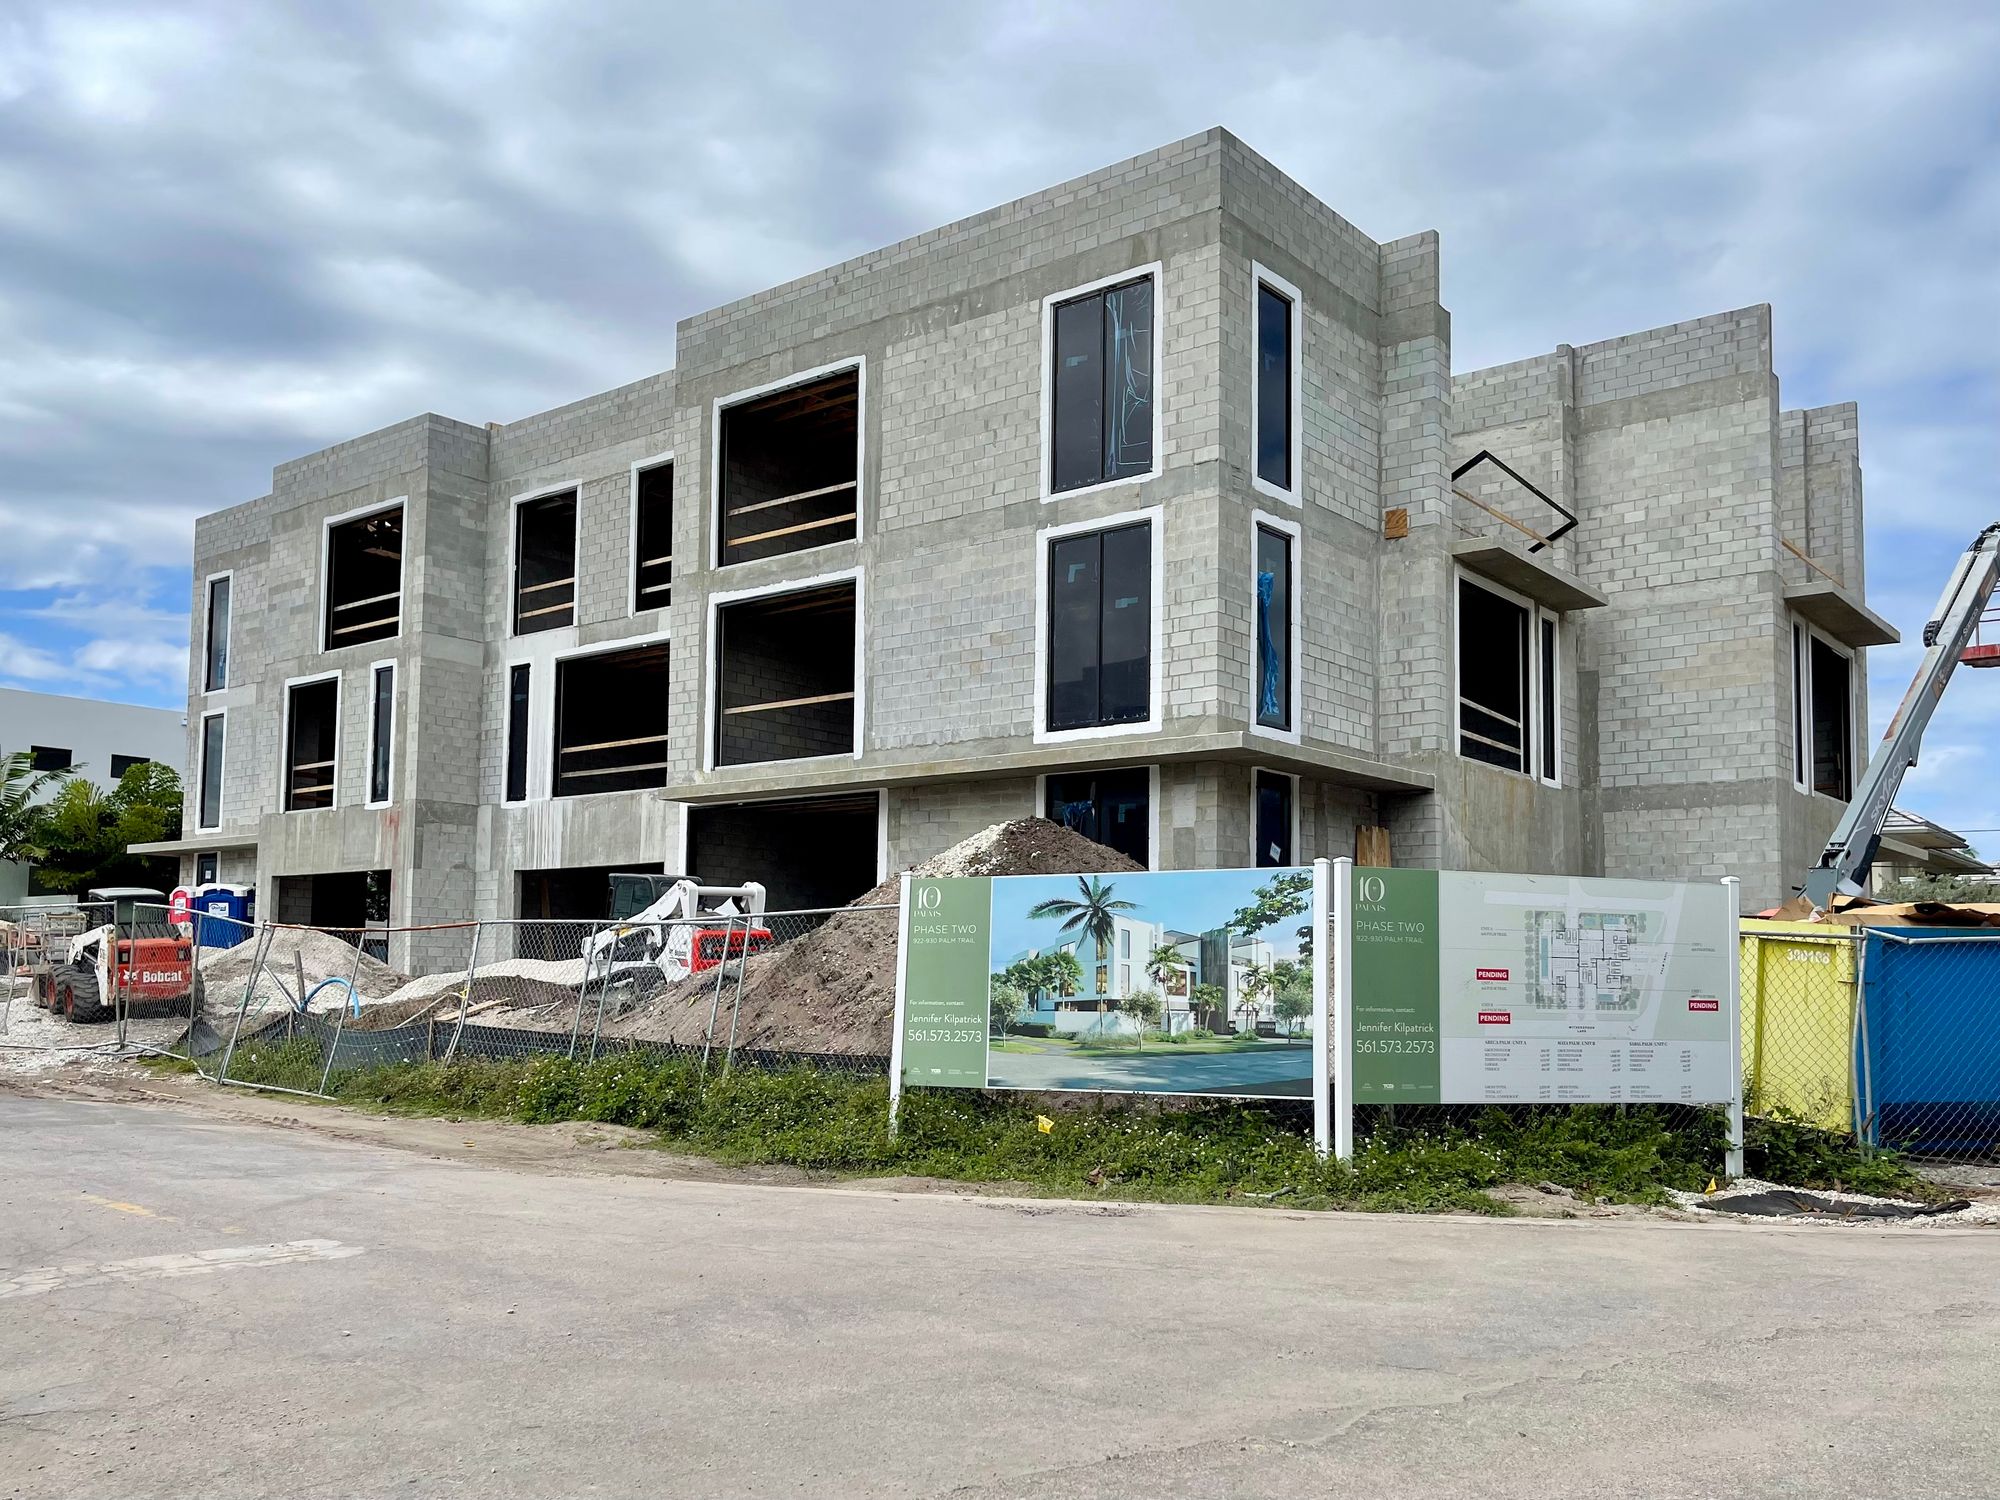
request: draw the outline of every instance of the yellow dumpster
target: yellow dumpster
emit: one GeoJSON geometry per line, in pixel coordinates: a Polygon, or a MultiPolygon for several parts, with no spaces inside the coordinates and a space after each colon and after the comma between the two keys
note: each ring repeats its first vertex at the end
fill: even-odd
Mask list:
{"type": "Polygon", "coordinates": [[[1853,1130],[1853,1041],[1860,934],[1855,929],[1826,923],[1743,919],[1740,957],[1743,1059],[1747,1109],[1752,1113],[1781,1112],[1828,1129],[1853,1130]]]}

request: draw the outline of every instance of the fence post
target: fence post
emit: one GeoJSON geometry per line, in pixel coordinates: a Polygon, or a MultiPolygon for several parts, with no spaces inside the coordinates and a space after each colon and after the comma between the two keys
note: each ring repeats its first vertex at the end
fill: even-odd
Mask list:
{"type": "MultiPolygon", "coordinates": [[[[598,923],[593,928],[590,936],[584,943],[582,951],[584,959],[582,976],[567,1057],[574,1061],[580,1030],[581,1013],[589,993],[591,973],[591,958],[595,951],[597,941],[603,930],[603,923],[598,923]]],[[[606,950],[606,965],[608,973],[611,949],[606,950]]]]}
{"type": "Polygon", "coordinates": [[[452,1061],[465,1025],[471,1002],[471,996],[476,976],[477,961],[483,924],[475,921],[466,973],[466,981],[458,1019],[442,1061],[448,1064],[452,1061]]]}
{"type": "Polygon", "coordinates": [[[1726,931],[1729,983],[1727,1036],[1729,1064],[1729,1143],[1725,1161],[1725,1174],[1732,1178],[1742,1177],[1744,1168],[1744,1119],[1741,996],[1741,915],[1740,880],[1732,875],[1721,880],[1727,896],[1726,931]]]}
{"type": "Polygon", "coordinates": [[[903,1086],[903,1060],[906,1005],[906,974],[912,877],[907,870],[900,875],[899,886],[897,951],[889,1074],[889,1133],[892,1139],[897,1135],[903,1086]]]}
{"type": "Polygon", "coordinates": [[[1868,1023],[1867,998],[1867,967],[1868,937],[1865,929],[1855,927],[1850,940],[1855,944],[1854,963],[1855,980],[1854,1024],[1855,1032],[1854,1053],[1850,1062],[1857,1142],[1864,1155],[1871,1155],[1878,1138],[1872,1095],[1872,1062],[1868,1023]]]}
{"type": "MultiPolygon", "coordinates": [[[[711,1051],[715,1029],[719,1015],[719,999],[727,969],[726,957],[736,918],[732,915],[725,919],[722,948],[724,957],[716,967],[716,979],[702,1056],[701,1071],[705,1075],[711,1051]]],[[[691,971],[700,958],[700,945],[703,934],[698,924],[690,927],[689,964],[691,971]]]]}
{"type": "Polygon", "coordinates": [[[1336,1160],[1351,1161],[1354,1153],[1354,1087],[1353,1083],[1352,968],[1354,860],[1345,856],[1332,862],[1332,937],[1334,950],[1331,976],[1330,1029],[1334,1064],[1331,1081],[1333,1093],[1333,1147],[1336,1160]]]}
{"type": "Polygon", "coordinates": [[[358,981],[363,953],[360,942],[361,935],[357,933],[354,960],[348,983],[348,998],[338,1012],[334,1034],[328,1045],[319,1092],[323,1095],[327,1094],[331,1073],[344,1029],[344,1023],[351,1009],[359,1010],[358,981]]]}
{"type": "Polygon", "coordinates": [[[1311,930],[1313,935],[1313,1075],[1314,1143],[1316,1155],[1324,1159],[1332,1149],[1331,1053],[1329,1041],[1329,993],[1334,941],[1329,923],[1329,887],[1332,877],[1330,860],[1314,859],[1310,909],[1311,930]]]}
{"type": "Polygon", "coordinates": [[[218,1084],[226,1083],[228,1071],[238,1042],[248,1006],[264,967],[272,941],[273,929],[269,922],[260,925],[239,1011],[216,1076],[218,1084]]]}

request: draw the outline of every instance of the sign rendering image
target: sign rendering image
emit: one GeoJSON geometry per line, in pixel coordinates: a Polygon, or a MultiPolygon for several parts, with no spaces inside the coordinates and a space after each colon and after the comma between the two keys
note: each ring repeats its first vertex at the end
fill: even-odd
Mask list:
{"type": "Polygon", "coordinates": [[[1313,975],[1309,916],[1311,869],[1264,869],[922,879],[911,884],[899,1005],[902,1082],[909,1085],[1306,1098],[1312,1094],[1313,975]]]}
{"type": "Polygon", "coordinates": [[[1356,1103],[1721,1102],[1730,1098],[1735,950],[1728,891],[1723,885],[1389,869],[1356,869],[1353,875],[1353,1072],[1356,1103]]]}

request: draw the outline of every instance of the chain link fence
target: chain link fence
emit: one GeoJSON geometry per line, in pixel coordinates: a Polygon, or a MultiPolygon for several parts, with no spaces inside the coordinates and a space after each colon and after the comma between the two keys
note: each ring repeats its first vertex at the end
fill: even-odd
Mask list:
{"type": "Polygon", "coordinates": [[[2000,934],[1974,934],[1935,929],[1868,929],[1861,945],[1860,1005],[1855,1032],[1857,1112],[1863,1140],[1926,1161],[1986,1169],[1982,1179],[2000,1183],[2000,979],[2000,934]]]}
{"type": "Polygon", "coordinates": [[[0,1067],[8,1071],[31,1071],[85,1054],[111,1055],[166,1051],[182,1037],[199,1006],[200,969],[194,931],[186,924],[172,924],[165,906],[82,901],[0,908],[0,955],[4,955],[5,977],[0,997],[0,1067]]]}
{"type": "Polygon", "coordinates": [[[870,1073],[887,1069],[888,1017],[868,1003],[842,1004],[894,970],[896,907],[882,906],[743,915],[721,914],[656,922],[506,920],[349,932],[272,923],[242,929],[242,940],[207,957],[204,1012],[189,1031],[188,1048],[203,1072],[226,1083],[315,1095],[330,1095],[346,1072],[394,1063],[554,1056],[590,1060],[615,1052],[696,1058],[706,1067],[809,1065],[870,1073]],[[393,968],[376,954],[402,955],[415,973],[393,968]]]}
{"type": "Polygon", "coordinates": [[[1993,1019],[2000,1006],[2000,934],[1972,934],[1943,929],[1853,928],[1821,923],[1745,921],[1741,957],[1746,1111],[1854,1136],[1865,1147],[1893,1150],[1928,1168],[1973,1167],[2000,1183],[2000,1031],[1993,1019]]]}

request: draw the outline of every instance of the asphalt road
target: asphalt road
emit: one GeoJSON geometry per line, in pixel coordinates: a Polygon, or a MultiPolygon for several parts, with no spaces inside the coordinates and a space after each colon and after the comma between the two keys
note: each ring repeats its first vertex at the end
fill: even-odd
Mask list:
{"type": "Polygon", "coordinates": [[[1366,1218],[1246,1210],[1150,1209],[508,1171],[150,1107],[0,1096],[0,1496],[810,1495],[1126,1496],[1991,1495],[2000,1489],[1992,1422],[2000,1365],[2000,1238],[1977,1231],[1366,1218]]]}
{"type": "Polygon", "coordinates": [[[1034,1090],[1087,1089],[1310,1097],[1313,1049],[1303,1040],[1294,1045],[1269,1044],[1230,1052],[1185,1052],[1168,1045],[1127,1052],[1083,1054],[1062,1046],[1045,1052],[989,1051],[988,1065],[991,1087],[1034,1090]]]}

